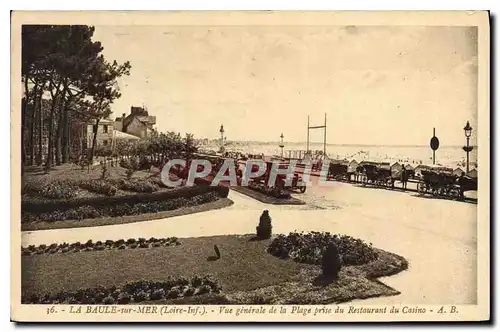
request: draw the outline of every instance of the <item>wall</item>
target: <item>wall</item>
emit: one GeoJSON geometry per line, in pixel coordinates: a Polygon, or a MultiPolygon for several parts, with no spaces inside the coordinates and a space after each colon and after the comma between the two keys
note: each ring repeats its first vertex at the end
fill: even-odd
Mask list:
{"type": "MultiPolygon", "coordinates": [[[[97,142],[97,146],[101,146],[105,140],[107,141],[107,145],[111,147],[113,136],[113,131],[114,127],[113,122],[107,122],[103,124],[100,123],[98,127],[97,138],[96,136],[97,142]],[[104,126],[107,125],[108,127],[107,134],[104,130],[104,126]]],[[[93,134],[93,126],[94,125],[91,124],[87,125],[87,143],[89,148],[93,147],[92,146],[93,134]]]]}
{"type": "Polygon", "coordinates": [[[147,127],[141,122],[135,118],[134,118],[126,128],[126,133],[139,137],[143,138],[147,137],[147,127]]]}

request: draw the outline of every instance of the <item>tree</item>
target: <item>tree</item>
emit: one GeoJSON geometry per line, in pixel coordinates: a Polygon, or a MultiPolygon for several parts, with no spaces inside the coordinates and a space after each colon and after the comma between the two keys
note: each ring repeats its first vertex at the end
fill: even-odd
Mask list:
{"type": "MultiPolygon", "coordinates": [[[[23,139],[29,130],[26,141],[29,146],[29,160],[31,164],[38,144],[38,158],[41,163],[43,125],[44,117],[42,113],[42,95],[46,94],[50,95],[50,105],[47,110],[48,134],[46,167],[52,167],[55,158],[56,163],[67,162],[71,153],[71,134],[74,128],[81,128],[85,121],[97,122],[109,113],[109,106],[120,95],[116,79],[123,75],[128,75],[131,67],[129,62],[120,65],[115,61],[111,63],[105,60],[101,53],[103,49],[100,42],[92,40],[94,27],[83,25],[24,25],[22,31],[22,79],[25,90],[23,109],[23,124],[22,129],[23,139]],[[38,126],[38,142],[35,142],[35,131],[38,126]],[[74,121],[80,122],[74,127],[74,121]]],[[[27,160],[25,156],[26,151],[23,140],[23,161],[27,160]]]]}

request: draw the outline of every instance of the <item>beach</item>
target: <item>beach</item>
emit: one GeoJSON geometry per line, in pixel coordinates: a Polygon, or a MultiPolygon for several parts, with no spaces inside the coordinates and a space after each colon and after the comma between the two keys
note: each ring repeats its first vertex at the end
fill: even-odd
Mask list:
{"type": "MultiPolygon", "coordinates": [[[[388,162],[392,164],[396,162],[408,164],[414,166],[420,164],[428,165],[432,163],[432,151],[429,146],[390,146],[356,145],[326,144],[327,156],[331,159],[347,159],[348,161],[355,160],[358,162],[365,161],[388,162]]],[[[267,156],[275,155],[280,157],[281,153],[278,142],[239,142],[226,142],[225,147],[226,151],[238,152],[245,154],[263,154],[267,156]]],[[[442,146],[436,152],[436,164],[452,168],[454,169],[458,167],[465,169],[466,163],[466,155],[461,146],[442,146]]],[[[306,150],[306,143],[288,143],[284,142],[283,157],[294,157],[298,157],[298,150],[306,150]]],[[[477,147],[470,154],[470,161],[471,169],[477,168],[477,147]]],[[[310,143],[309,150],[314,151],[323,151],[323,143],[310,143]]],[[[202,149],[216,151],[220,148],[218,144],[206,144],[199,147],[202,149]]]]}

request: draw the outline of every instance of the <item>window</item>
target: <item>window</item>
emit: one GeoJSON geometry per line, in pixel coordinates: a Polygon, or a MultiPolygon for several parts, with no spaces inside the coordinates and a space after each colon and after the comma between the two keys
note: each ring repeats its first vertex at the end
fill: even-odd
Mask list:
{"type": "Polygon", "coordinates": [[[108,133],[108,125],[103,125],[103,131],[104,133],[108,133]]]}
{"type": "Polygon", "coordinates": [[[106,146],[108,145],[108,140],[103,140],[103,145],[106,146]]]}

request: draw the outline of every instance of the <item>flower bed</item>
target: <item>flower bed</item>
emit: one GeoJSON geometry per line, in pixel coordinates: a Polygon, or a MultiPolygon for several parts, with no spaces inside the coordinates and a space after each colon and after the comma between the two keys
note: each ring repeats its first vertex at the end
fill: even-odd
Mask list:
{"type": "Polygon", "coordinates": [[[48,221],[49,222],[67,220],[79,220],[93,218],[126,216],[131,215],[137,215],[147,213],[152,213],[173,210],[184,207],[194,206],[215,201],[220,198],[216,191],[211,191],[187,198],[183,197],[172,198],[167,200],[161,200],[145,202],[129,203],[120,203],[112,205],[97,205],[99,206],[85,205],[63,210],[58,209],[48,212],[22,212],[21,220],[23,223],[48,221]]]}
{"type": "Polygon", "coordinates": [[[196,276],[190,279],[167,277],[166,281],[140,281],[128,283],[120,287],[100,287],[83,289],[73,292],[62,292],[55,294],[33,294],[22,298],[21,303],[26,304],[104,304],[108,305],[115,304],[120,304],[139,303],[147,301],[160,301],[168,299],[177,299],[208,294],[219,294],[221,289],[218,282],[209,276],[200,277],[196,276]]]}
{"type": "Polygon", "coordinates": [[[158,191],[160,187],[158,184],[153,181],[144,179],[135,179],[129,180],[122,179],[114,181],[108,181],[122,190],[143,193],[152,193],[158,191]]]}
{"type": "Polygon", "coordinates": [[[319,265],[322,263],[323,254],[329,242],[333,241],[338,248],[342,265],[362,265],[374,261],[378,258],[378,254],[371,244],[367,244],[363,241],[346,235],[333,235],[328,232],[319,232],[301,233],[293,232],[288,235],[279,235],[273,240],[268,249],[269,253],[275,256],[283,259],[290,258],[297,262],[319,265]]]}
{"type": "Polygon", "coordinates": [[[229,187],[221,186],[198,185],[191,187],[183,187],[172,190],[155,192],[156,193],[138,193],[131,195],[121,195],[106,197],[89,197],[70,199],[64,199],[47,201],[25,200],[21,202],[21,211],[26,212],[31,212],[37,214],[48,212],[52,212],[57,210],[62,211],[73,209],[85,206],[90,206],[101,209],[106,206],[110,206],[122,204],[134,205],[138,203],[146,203],[171,200],[178,198],[191,198],[200,195],[213,192],[221,198],[227,198],[229,191],[229,187]]]}
{"type": "Polygon", "coordinates": [[[181,242],[175,237],[157,239],[153,237],[149,239],[142,238],[136,239],[133,238],[126,240],[121,239],[116,241],[110,240],[93,242],[90,240],[85,243],[76,242],[71,244],[66,243],[60,244],[54,243],[50,245],[43,245],[37,246],[31,245],[27,247],[22,247],[21,250],[22,255],[37,255],[46,254],[67,253],[83,251],[121,250],[126,249],[146,248],[157,247],[176,246],[181,245],[181,242]]]}
{"type": "Polygon", "coordinates": [[[76,196],[76,190],[78,186],[74,181],[66,180],[57,180],[46,183],[46,181],[32,181],[25,183],[22,189],[22,193],[30,197],[41,197],[47,199],[67,199],[72,198],[76,196]]]}
{"type": "Polygon", "coordinates": [[[82,181],[79,185],[81,188],[95,193],[102,194],[108,196],[113,196],[117,193],[117,188],[111,184],[103,180],[91,180],[87,181],[82,181]]]}

